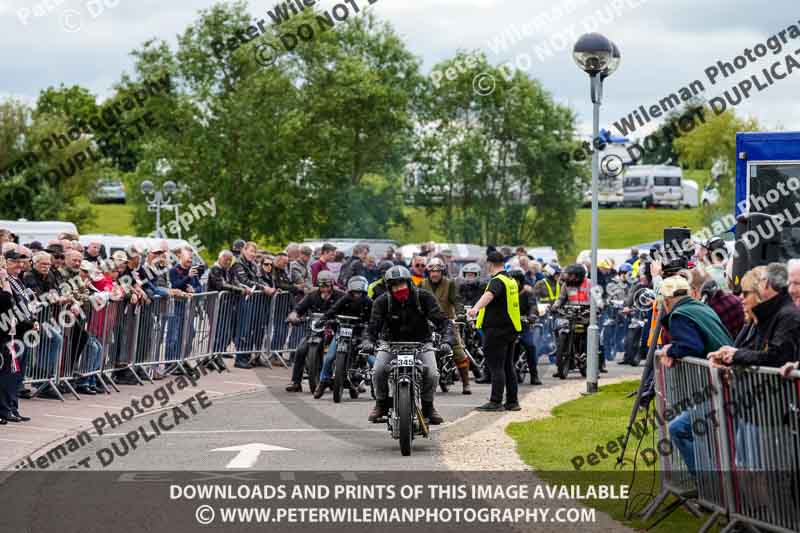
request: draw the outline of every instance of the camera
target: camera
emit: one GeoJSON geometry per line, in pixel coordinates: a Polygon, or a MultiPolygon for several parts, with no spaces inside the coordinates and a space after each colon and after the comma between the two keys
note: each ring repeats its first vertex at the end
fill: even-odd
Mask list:
{"type": "Polygon", "coordinates": [[[662,272],[664,277],[672,276],[689,267],[689,262],[694,255],[694,245],[691,239],[691,229],[684,227],[672,227],[664,229],[663,237],[664,245],[653,256],[661,261],[662,265],[662,272]]]}

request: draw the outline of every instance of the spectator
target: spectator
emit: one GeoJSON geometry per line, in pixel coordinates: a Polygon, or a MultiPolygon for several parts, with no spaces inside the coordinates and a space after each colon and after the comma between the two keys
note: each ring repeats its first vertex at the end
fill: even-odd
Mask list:
{"type": "Polygon", "coordinates": [[[142,281],[142,288],[150,299],[165,297],[171,294],[171,289],[168,272],[167,264],[166,249],[159,244],[147,252],[146,264],[139,271],[139,277],[142,281]]]}
{"type": "Polygon", "coordinates": [[[65,262],[65,252],[62,244],[57,241],[51,241],[48,246],[44,251],[50,254],[52,263],[51,271],[56,285],[60,287],[65,280],[61,272],[65,262]]]}
{"type": "Polygon", "coordinates": [[[276,291],[275,284],[273,277],[274,271],[274,257],[265,252],[264,252],[259,263],[260,282],[265,286],[265,292],[272,294],[276,291]]]}
{"type": "Polygon", "coordinates": [[[237,283],[232,271],[234,256],[232,252],[228,250],[223,250],[218,256],[218,260],[212,267],[209,272],[208,285],[209,292],[230,292],[242,294],[251,294],[253,290],[243,287],[237,283]]]}
{"type": "Polygon", "coordinates": [[[732,339],[736,339],[744,324],[744,311],[741,300],[729,291],[718,286],[714,280],[702,272],[700,268],[695,268],[687,272],[691,288],[691,294],[693,298],[703,301],[712,308],[722,321],[732,339]]]}
{"type": "Polygon", "coordinates": [[[183,249],[180,254],[178,262],[169,272],[171,287],[190,294],[203,292],[199,277],[197,267],[192,265],[193,254],[190,249],[183,249]]]}
{"type": "Polygon", "coordinates": [[[290,262],[290,277],[293,284],[300,293],[306,293],[312,289],[312,280],[310,268],[310,262],[313,251],[309,246],[302,246],[299,251],[299,255],[297,259],[290,262]]]}
{"type": "Polygon", "coordinates": [[[344,289],[347,285],[350,278],[356,276],[365,276],[367,259],[369,252],[369,246],[365,244],[358,244],[353,247],[352,255],[343,265],[340,271],[337,281],[339,288],[344,289]]]}
{"type": "Polygon", "coordinates": [[[35,254],[44,251],[44,247],[40,241],[33,241],[29,243],[28,242],[27,247],[35,254]]]}
{"type": "Polygon", "coordinates": [[[84,259],[91,262],[96,264],[105,257],[101,256],[102,246],[102,242],[92,240],[87,246],[84,255],[84,259]]]}
{"type": "Polygon", "coordinates": [[[412,259],[412,265],[410,270],[412,275],[412,281],[415,286],[419,286],[425,278],[426,274],[426,269],[427,261],[425,256],[420,254],[416,256],[412,259]]]}
{"type": "Polygon", "coordinates": [[[237,239],[232,245],[231,250],[235,258],[239,258],[244,247],[245,247],[246,243],[243,239],[237,239]]]}
{"type": "Polygon", "coordinates": [[[639,252],[638,248],[631,248],[630,252],[630,256],[627,260],[626,258],[626,263],[633,265],[639,258],[639,252]]]}
{"type": "Polygon", "coordinates": [[[518,246],[515,251],[518,258],[522,258],[523,256],[527,258],[528,258],[528,254],[527,251],[524,246],[518,246]]]}
{"type": "Polygon", "coordinates": [[[396,264],[396,252],[393,246],[388,246],[385,251],[383,255],[378,263],[385,261],[390,261],[394,264],[396,264]]]}
{"type": "MultiPolygon", "coordinates": [[[[756,326],[757,321],[753,313],[753,309],[762,302],[758,289],[761,277],[766,271],[766,266],[761,266],[748,271],[742,278],[740,283],[745,324],[734,342],[734,347],[741,348],[757,349],[756,342],[757,327],[756,326]]],[[[712,366],[722,366],[717,364],[712,359],[712,366]]]]}
{"type": "Polygon", "coordinates": [[[771,263],[759,280],[758,291],[761,302],[752,309],[752,313],[757,323],[757,331],[755,341],[755,349],[733,347],[728,344],[709,355],[709,359],[714,359],[717,364],[734,365],[754,365],[774,367],[780,367],[789,362],[797,361],[800,356],[800,309],[793,302],[788,292],[788,271],[786,265],[779,263],[771,263]]]}
{"type": "Polygon", "coordinates": [[[4,229],[0,229],[0,247],[1,247],[7,243],[11,243],[14,241],[13,236],[13,235],[10,230],[4,229]]]}
{"type": "Polygon", "coordinates": [[[317,286],[317,277],[320,271],[330,271],[328,263],[334,261],[336,254],[336,247],[329,243],[323,244],[319,259],[312,264],[310,268],[311,270],[311,278],[312,286],[317,286]]]}
{"type": "Polygon", "coordinates": [[[706,273],[716,282],[719,287],[724,288],[728,288],[726,277],[725,265],[728,255],[726,246],[724,240],[718,237],[714,237],[701,246],[700,260],[704,262],[706,273]]]}
{"type": "MultiPolygon", "coordinates": [[[[4,248],[4,257],[6,261],[6,267],[18,317],[15,328],[16,332],[16,338],[24,339],[26,334],[31,330],[39,331],[39,324],[36,315],[33,311],[33,300],[30,292],[26,287],[22,279],[29,257],[24,247],[13,245],[6,247],[12,243],[5,243],[4,248]]],[[[21,354],[17,354],[19,366],[19,372],[15,374],[17,379],[18,397],[25,398],[31,398],[32,394],[30,390],[24,387],[23,380],[26,372],[29,355],[29,350],[23,350],[21,354]]],[[[46,397],[58,397],[52,390],[48,389],[42,393],[46,397]]]]}
{"type": "Polygon", "coordinates": [[[288,270],[289,260],[288,253],[280,252],[275,257],[273,261],[273,267],[272,278],[275,288],[279,290],[294,293],[296,290],[292,283],[288,270]]]}
{"type": "Polygon", "coordinates": [[[503,246],[505,247],[501,247],[500,252],[503,256],[504,262],[506,263],[511,259],[512,255],[512,249],[507,246],[503,246]]]}
{"type": "MultiPolygon", "coordinates": [[[[14,362],[14,346],[13,341],[14,330],[2,328],[0,332],[0,377],[0,425],[5,425],[8,421],[15,422],[29,421],[31,418],[20,415],[18,408],[18,370],[14,362]]],[[[15,301],[6,266],[6,259],[0,256],[0,316],[10,316],[15,306],[15,301]]]]}
{"type": "Polygon", "coordinates": [[[405,260],[404,261],[403,253],[399,250],[395,252],[394,261],[395,265],[403,266],[407,266],[407,264],[405,260]]]}
{"type": "MultiPolygon", "coordinates": [[[[688,282],[683,276],[673,276],[664,280],[661,289],[666,315],[661,323],[669,330],[671,342],[656,352],[665,367],[670,368],[675,364],[675,360],[685,357],[702,357],[732,342],[724,325],[714,311],[708,306],[690,296],[690,287],[688,282]]],[[[677,447],[693,477],[696,473],[694,457],[694,447],[691,410],[686,410],[669,423],[668,428],[673,442],[677,447]]]]}
{"type": "Polygon", "coordinates": [[[288,258],[289,264],[292,262],[297,260],[300,254],[299,251],[299,245],[295,243],[291,243],[287,245],[285,252],[288,258]]]}
{"type": "Polygon", "coordinates": [[[787,269],[788,267],[788,291],[793,300],[794,304],[800,308],[800,260],[796,259],[793,259],[788,262],[787,269]]]}

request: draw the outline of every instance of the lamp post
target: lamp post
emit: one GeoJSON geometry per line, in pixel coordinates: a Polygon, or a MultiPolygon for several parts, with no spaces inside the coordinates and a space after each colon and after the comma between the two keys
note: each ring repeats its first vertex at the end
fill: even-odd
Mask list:
{"type": "Polygon", "coordinates": [[[177,185],[171,180],[164,183],[162,189],[156,189],[153,183],[149,180],[145,180],[141,185],[141,190],[148,205],[148,211],[155,211],[156,215],[156,235],[160,238],[165,238],[161,230],[160,217],[160,212],[162,208],[167,209],[175,209],[177,204],[171,204],[171,196],[177,191],[177,185]]]}
{"type": "Polygon", "coordinates": [[[593,104],[593,130],[592,185],[591,271],[592,289],[590,300],[590,323],[588,331],[587,368],[587,394],[595,394],[598,390],[599,358],[599,330],[597,320],[597,300],[599,296],[595,291],[599,289],[597,267],[598,234],[599,154],[599,114],[602,97],[603,80],[614,72],[619,65],[621,57],[616,45],[599,33],[588,33],[580,37],[573,48],[573,57],[578,66],[590,76],[591,99],[593,104]]]}

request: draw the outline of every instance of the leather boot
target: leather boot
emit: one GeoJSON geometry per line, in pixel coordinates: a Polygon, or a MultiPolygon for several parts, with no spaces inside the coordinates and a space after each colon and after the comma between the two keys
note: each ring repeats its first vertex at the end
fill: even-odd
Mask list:
{"type": "Polygon", "coordinates": [[[314,392],[313,396],[315,399],[319,399],[323,396],[326,389],[333,384],[328,380],[321,380],[318,384],[317,388],[314,392]]]}
{"type": "Polygon", "coordinates": [[[376,423],[380,422],[381,419],[386,417],[388,409],[387,409],[385,400],[376,400],[376,403],[372,410],[369,414],[368,419],[369,422],[376,423]]]}
{"type": "Polygon", "coordinates": [[[441,415],[437,412],[432,402],[426,402],[422,401],[422,412],[424,418],[428,419],[430,425],[438,425],[442,423],[443,419],[441,415]]]}
{"type": "Polygon", "coordinates": [[[471,394],[470,384],[469,369],[468,367],[464,367],[458,369],[462,382],[462,394],[467,395],[471,394]]]}
{"type": "Polygon", "coordinates": [[[538,366],[533,366],[530,370],[530,381],[531,385],[542,385],[542,383],[539,378],[538,371],[538,366]]]}

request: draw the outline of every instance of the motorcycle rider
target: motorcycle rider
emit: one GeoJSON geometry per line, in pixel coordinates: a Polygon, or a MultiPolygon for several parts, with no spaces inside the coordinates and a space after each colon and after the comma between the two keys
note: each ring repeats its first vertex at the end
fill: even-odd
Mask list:
{"type": "MultiPolygon", "coordinates": [[[[334,287],[335,277],[330,271],[321,271],[317,277],[317,289],[307,294],[289,315],[287,321],[294,324],[298,324],[306,313],[325,313],[345,294],[334,287]]],[[[292,370],[292,381],[286,388],[286,392],[302,392],[302,380],[305,363],[308,352],[308,335],[297,348],[295,360],[292,370]]]]}
{"type": "MultiPolygon", "coordinates": [[[[555,310],[567,303],[574,305],[590,307],[592,295],[591,290],[592,285],[587,275],[586,268],[580,264],[574,264],[567,267],[564,271],[562,276],[563,280],[563,289],[557,301],[551,306],[555,310]]],[[[563,339],[559,338],[558,343],[559,347],[557,356],[559,363],[564,355],[562,348],[563,339]]],[[[600,372],[604,373],[607,372],[604,359],[600,353],[600,372]]],[[[562,379],[567,378],[558,371],[552,376],[562,379]]]]}
{"type": "Polygon", "coordinates": [[[543,278],[534,284],[534,296],[539,304],[554,304],[559,298],[561,289],[558,278],[560,270],[556,265],[548,264],[542,269],[543,278]]]}
{"type": "Polygon", "coordinates": [[[468,263],[461,269],[460,276],[460,282],[458,286],[459,295],[461,300],[465,306],[473,306],[479,300],[483,293],[483,288],[480,283],[481,267],[476,263],[468,263]]]}
{"type": "MultiPolygon", "coordinates": [[[[444,420],[434,407],[434,393],[439,378],[434,348],[431,342],[431,333],[429,321],[442,333],[442,349],[447,349],[453,342],[452,323],[439,307],[434,295],[426,290],[417,288],[413,283],[410,271],[402,266],[394,266],[387,271],[385,277],[388,291],[375,300],[368,329],[364,340],[361,345],[362,351],[371,352],[375,349],[374,342],[380,338],[388,342],[420,342],[425,344],[420,357],[423,365],[422,404],[423,415],[433,425],[440,424],[444,420]]],[[[393,358],[393,354],[379,346],[373,375],[376,403],[367,420],[374,423],[385,417],[388,411],[388,378],[389,364],[393,358]]]]}
{"type": "MultiPolygon", "coordinates": [[[[361,323],[365,324],[369,321],[373,300],[367,296],[367,280],[362,276],[352,276],[347,283],[347,293],[335,302],[332,307],[325,312],[323,320],[327,321],[333,319],[338,315],[343,315],[361,318],[361,323]]],[[[318,399],[322,397],[326,389],[333,386],[333,365],[336,357],[337,343],[335,338],[330,344],[323,361],[319,384],[313,398],[318,399]]],[[[337,372],[342,370],[337,368],[337,372]]]]}
{"type": "Polygon", "coordinates": [[[377,279],[368,286],[367,294],[371,299],[375,300],[386,291],[386,286],[384,277],[386,272],[396,264],[389,260],[384,259],[379,263],[378,268],[380,275],[377,279]]]}
{"type": "MultiPolygon", "coordinates": [[[[455,320],[460,304],[458,300],[455,284],[445,276],[446,265],[441,259],[434,257],[427,264],[428,277],[424,279],[420,287],[431,292],[435,295],[441,309],[451,321],[455,320]]],[[[471,395],[469,372],[470,362],[466,355],[458,330],[454,328],[453,357],[462,382],[462,394],[471,395]]]]}
{"type": "Polygon", "coordinates": [[[520,268],[513,268],[508,271],[508,275],[517,282],[519,289],[519,295],[520,317],[529,317],[529,323],[522,323],[522,331],[519,335],[519,340],[525,350],[530,372],[530,381],[531,385],[541,385],[542,383],[539,378],[538,373],[538,354],[537,349],[533,341],[533,329],[530,323],[530,317],[536,313],[536,301],[531,291],[526,291],[525,286],[530,287],[526,280],[527,278],[525,272],[520,268]]]}

